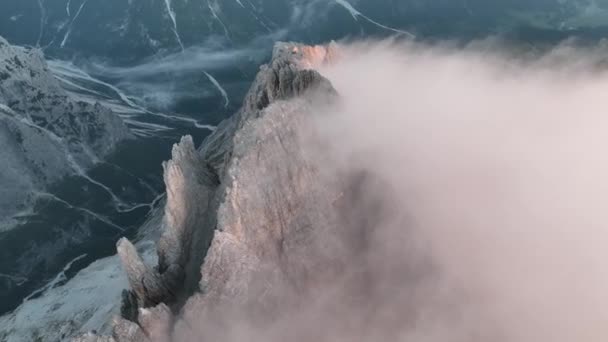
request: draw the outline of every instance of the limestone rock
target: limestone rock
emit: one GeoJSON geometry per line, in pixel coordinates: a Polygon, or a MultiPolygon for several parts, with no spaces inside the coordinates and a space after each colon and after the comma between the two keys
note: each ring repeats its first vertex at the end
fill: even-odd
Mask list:
{"type": "Polygon", "coordinates": [[[171,160],[163,164],[165,172],[164,176],[167,189],[167,198],[162,224],[162,234],[157,244],[158,262],[157,267],[149,267],[143,264],[134,247],[128,240],[123,239],[118,243],[117,248],[131,285],[131,292],[137,300],[130,302],[131,295],[124,295],[126,300],[123,304],[123,311],[132,312],[138,308],[128,308],[136,301],[137,307],[144,308],[151,307],[163,302],[171,303],[177,299],[177,293],[184,288],[185,271],[189,265],[193,240],[201,240],[194,238],[195,230],[205,218],[204,214],[210,193],[209,188],[215,185],[214,178],[206,173],[202,159],[195,149],[194,144],[191,137],[184,137],[179,144],[174,146],[171,160]]]}
{"type": "Polygon", "coordinates": [[[113,324],[114,328],[113,330],[112,337],[118,342],[151,342],[139,325],[133,322],[117,317],[113,318],[113,324]]]}
{"type": "Polygon", "coordinates": [[[152,342],[164,342],[170,340],[170,334],[173,321],[173,316],[169,307],[164,304],[161,304],[151,309],[140,309],[139,322],[142,328],[152,342]]]}
{"type": "MultiPolygon", "coordinates": [[[[290,283],[296,274],[320,276],[325,272],[319,264],[306,264],[304,253],[324,254],[322,250],[305,249],[307,239],[315,239],[311,231],[318,227],[330,228],[332,219],[325,209],[331,206],[337,190],[318,181],[318,166],[310,164],[300,145],[299,127],[306,124],[314,103],[333,100],[337,94],[330,83],[310,66],[324,61],[331,55],[325,46],[309,49],[299,44],[277,43],[272,61],[261,69],[245,99],[243,107],[204,141],[198,152],[188,136],[173,148],[172,160],[164,164],[167,201],[162,222],[162,235],[157,245],[159,263],[154,267],[145,265],[130,242],[123,240],[117,245],[131,288],[123,297],[123,314],[149,336],[162,339],[200,312],[199,307],[224,302],[264,302],[265,293],[275,286],[290,283]],[[177,311],[187,300],[182,319],[174,326],[170,308],[177,311]],[[136,303],[140,308],[137,316],[132,305],[136,303]],[[284,268],[286,264],[298,265],[284,268]]],[[[137,336],[118,336],[122,332],[133,334],[122,321],[114,336],[117,341],[139,341],[137,336]]],[[[296,290],[293,286],[279,286],[296,290]]]]}

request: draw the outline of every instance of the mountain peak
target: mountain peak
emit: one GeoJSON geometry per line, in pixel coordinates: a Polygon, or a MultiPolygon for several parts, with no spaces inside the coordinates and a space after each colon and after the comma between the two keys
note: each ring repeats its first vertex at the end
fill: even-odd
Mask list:
{"type": "MultiPolygon", "coordinates": [[[[174,311],[183,306],[186,317],[200,301],[219,304],[227,293],[244,292],[255,270],[262,271],[268,262],[276,262],[282,253],[276,244],[279,239],[291,238],[280,234],[301,234],[305,220],[282,232],[278,214],[285,220],[304,218],[306,212],[288,213],[287,208],[305,204],[301,209],[329,205],[327,199],[332,197],[320,193],[327,190],[310,183],[311,189],[293,188],[299,180],[310,179],[316,171],[307,167],[299,146],[297,126],[310,115],[310,104],[320,98],[327,100],[337,95],[331,83],[313,68],[328,61],[332,55],[329,46],[309,46],[293,43],[276,43],[272,60],[261,68],[240,110],[223,124],[195,152],[191,137],[186,137],[173,147],[173,159],[164,164],[165,179],[168,195],[161,228],[162,236],[157,245],[159,264],[155,267],[145,266],[131,243],[124,239],[117,245],[131,288],[123,303],[123,313],[131,313],[129,317],[115,320],[113,338],[117,341],[147,341],[151,335],[149,317],[156,317],[157,323],[167,325],[167,315],[141,315],[159,310],[157,305],[169,305],[174,311]],[[272,174],[266,181],[256,182],[261,173],[272,174]],[[265,191],[272,191],[279,197],[266,197],[265,191]],[[272,209],[286,212],[265,212],[265,206],[272,209]]],[[[96,341],[89,334],[76,341],[96,341]]]]}

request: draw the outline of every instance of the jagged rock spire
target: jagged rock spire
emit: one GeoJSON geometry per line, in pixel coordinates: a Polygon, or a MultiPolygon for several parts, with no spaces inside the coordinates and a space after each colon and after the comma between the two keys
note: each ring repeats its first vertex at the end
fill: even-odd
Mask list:
{"type": "MultiPolygon", "coordinates": [[[[277,220],[288,214],[285,210],[302,203],[304,211],[313,201],[322,206],[326,203],[301,191],[305,189],[289,183],[291,176],[311,178],[310,169],[304,168],[293,133],[297,123],[294,117],[303,114],[302,109],[308,99],[304,96],[313,89],[330,98],[336,94],[331,84],[315,70],[308,68],[310,55],[302,45],[290,43],[278,43],[275,48],[272,61],[261,69],[248,94],[240,111],[220,125],[216,131],[204,141],[200,150],[196,151],[191,137],[185,137],[173,147],[171,160],[163,164],[167,198],[162,225],[162,234],[157,245],[158,265],[153,267],[144,264],[135,247],[125,238],[118,243],[118,251],[128,276],[131,289],[124,295],[123,315],[131,321],[115,320],[114,339],[119,342],[128,341],[138,342],[166,338],[173,325],[172,309],[180,308],[180,295],[184,303],[190,293],[185,288],[190,284],[204,293],[223,295],[247,287],[247,272],[258,268],[265,248],[274,255],[281,246],[274,241],[281,236],[280,227],[288,222],[277,220]],[[241,227],[242,235],[236,227],[228,227],[229,223],[239,219],[240,213],[234,212],[234,217],[227,218],[238,203],[250,204],[261,196],[261,207],[267,206],[263,223],[280,225],[267,227],[266,231],[255,231],[256,227],[241,227]],[[238,168],[241,156],[254,165],[243,165],[242,178],[253,183],[249,199],[245,198],[235,201],[233,196],[249,196],[238,192],[238,182],[228,170],[238,168]],[[253,123],[267,115],[270,126],[252,128],[253,123]],[[294,98],[302,98],[298,105],[282,107],[279,102],[294,98]],[[254,179],[266,170],[270,178],[264,181],[254,179]],[[281,158],[289,166],[282,169],[278,168],[281,158]],[[272,193],[259,193],[266,184],[272,193]],[[252,252],[250,244],[259,243],[258,250],[252,252]],[[280,182],[271,185],[275,175],[280,182]],[[202,270],[203,259],[208,251],[207,259],[202,270]],[[285,191],[283,195],[277,194],[278,188],[285,191]],[[229,268],[221,275],[223,266],[229,268]],[[272,110],[268,109],[273,105],[280,106],[272,110]],[[256,147],[256,138],[261,140],[256,147]]],[[[258,208],[248,208],[252,213],[242,213],[249,220],[259,213],[258,208]]],[[[301,216],[301,224],[307,224],[305,218],[301,216]]]]}
{"type": "Polygon", "coordinates": [[[138,307],[148,308],[163,302],[171,302],[176,299],[176,294],[183,282],[185,275],[184,270],[189,259],[192,236],[200,216],[197,208],[206,200],[204,184],[205,180],[200,175],[200,171],[203,167],[201,158],[196,151],[191,137],[187,136],[182,138],[179,144],[174,145],[171,160],[163,164],[165,182],[167,190],[167,199],[162,226],[162,235],[157,245],[158,265],[153,268],[145,265],[131,242],[124,238],[118,242],[117,249],[128,277],[132,293],[137,300],[138,307]]]}

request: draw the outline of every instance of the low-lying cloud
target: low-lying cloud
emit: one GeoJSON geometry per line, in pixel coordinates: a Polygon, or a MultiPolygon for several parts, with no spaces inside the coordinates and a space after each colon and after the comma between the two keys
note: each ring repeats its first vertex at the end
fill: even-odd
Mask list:
{"type": "MultiPolygon", "coordinates": [[[[340,105],[318,118],[320,127],[327,136],[339,169],[366,169],[379,176],[391,189],[401,213],[407,213],[412,226],[408,229],[428,244],[424,253],[436,267],[440,279],[422,285],[427,288],[439,287],[426,295],[441,298],[443,294],[454,292],[430,306],[426,318],[420,316],[414,328],[403,328],[403,340],[424,341],[600,341],[608,337],[606,295],[608,277],[606,245],[608,241],[608,209],[606,200],[608,188],[608,156],[604,151],[608,143],[608,103],[605,94],[608,89],[608,76],[602,68],[603,51],[576,48],[568,43],[541,55],[521,57],[494,42],[474,44],[464,49],[385,42],[356,44],[344,48],[340,61],[321,70],[332,82],[340,94],[340,105]]],[[[384,229],[387,240],[404,230],[389,223],[384,229]]],[[[408,253],[398,247],[392,258],[406,257],[408,253]]],[[[381,227],[394,219],[384,217],[378,223],[381,227]]],[[[408,294],[408,286],[402,286],[398,292],[408,294]]],[[[424,303],[432,302],[432,298],[421,298],[424,303]]]]}
{"type": "Polygon", "coordinates": [[[522,54],[495,42],[476,43],[464,48],[385,41],[341,45],[336,61],[318,68],[332,83],[340,96],[334,105],[316,108],[313,118],[315,140],[304,146],[330,182],[344,175],[360,174],[356,190],[347,190],[340,204],[345,216],[338,236],[347,240],[334,245],[317,236],[343,266],[334,274],[278,306],[279,314],[270,322],[248,312],[219,314],[210,322],[187,322],[192,331],[178,333],[177,341],[195,341],[201,334],[209,340],[246,341],[404,341],[427,342],[462,341],[568,342],[575,341],[604,341],[608,336],[608,266],[608,153],[604,152],[608,143],[608,77],[602,69],[602,51],[581,50],[566,44],[543,54],[522,54]]]}

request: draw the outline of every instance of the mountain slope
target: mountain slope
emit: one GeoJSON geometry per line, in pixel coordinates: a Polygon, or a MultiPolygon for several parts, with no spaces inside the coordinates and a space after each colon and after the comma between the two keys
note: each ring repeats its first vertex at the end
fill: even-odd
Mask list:
{"type": "Polygon", "coordinates": [[[47,186],[69,174],[79,174],[113,150],[118,142],[131,136],[120,118],[107,109],[100,106],[72,100],[60,86],[58,82],[50,72],[39,50],[12,46],[4,39],[0,37],[0,138],[3,142],[2,159],[4,164],[0,168],[0,182],[1,188],[0,217],[10,217],[27,208],[27,203],[47,186]]]}
{"type": "MultiPolygon", "coordinates": [[[[53,201],[70,208],[74,207],[54,194],[52,187],[68,176],[76,176],[102,186],[86,174],[87,170],[113,151],[119,142],[133,137],[119,117],[110,110],[99,105],[74,100],[64,91],[49,70],[41,52],[37,49],[31,49],[13,46],[0,37],[0,141],[3,147],[0,152],[0,242],[3,246],[4,255],[0,273],[0,295],[8,306],[15,304],[29,293],[42,286],[39,274],[54,273],[53,267],[63,268],[54,264],[56,255],[67,248],[64,244],[82,238],[76,234],[71,236],[54,227],[51,222],[41,223],[40,236],[31,236],[36,230],[27,230],[28,224],[34,222],[30,227],[34,227],[38,208],[53,201]],[[48,237],[54,234],[60,236],[56,241],[48,237]],[[61,234],[66,235],[66,239],[61,240],[61,234]],[[38,242],[47,239],[46,244],[38,242]]],[[[85,209],[75,209],[107,222],[103,217],[85,209]]]]}

